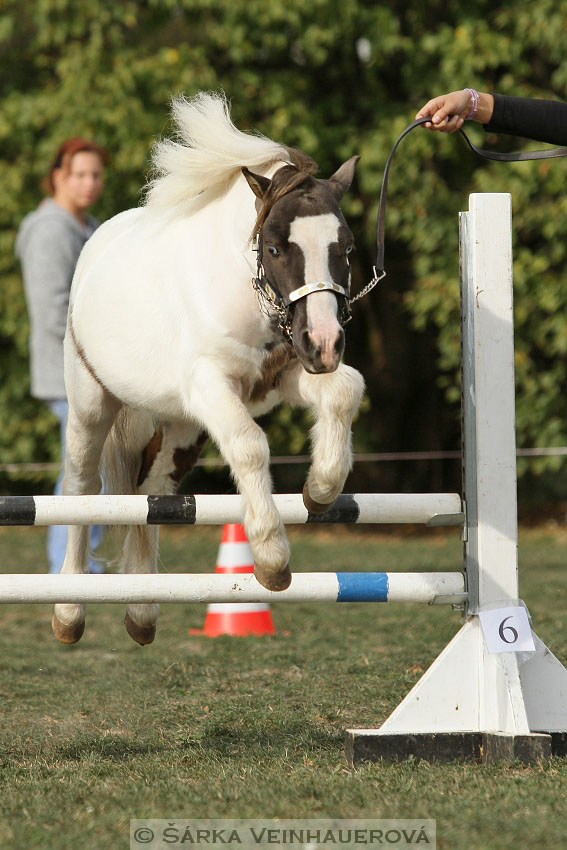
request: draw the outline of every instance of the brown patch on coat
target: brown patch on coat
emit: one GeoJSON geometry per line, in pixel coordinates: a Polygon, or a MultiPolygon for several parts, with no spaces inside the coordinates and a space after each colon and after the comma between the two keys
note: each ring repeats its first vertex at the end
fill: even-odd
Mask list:
{"type": "Polygon", "coordinates": [[[148,443],[143,450],[142,455],[142,460],[137,482],[138,489],[148,476],[155,459],[161,449],[163,440],[163,431],[160,425],[158,425],[153,435],[148,443]]]}
{"type": "Polygon", "coordinates": [[[173,454],[174,471],[170,475],[173,481],[180,483],[185,476],[189,473],[195,464],[199,457],[203,447],[208,438],[207,432],[203,431],[199,435],[195,444],[187,448],[176,448],[173,454]]]}
{"type": "Polygon", "coordinates": [[[265,353],[261,369],[261,376],[250,389],[248,382],[243,381],[243,394],[251,402],[262,401],[270,391],[276,388],[279,384],[283,372],[289,363],[298,357],[295,350],[289,343],[285,342],[278,345],[265,353]]]}

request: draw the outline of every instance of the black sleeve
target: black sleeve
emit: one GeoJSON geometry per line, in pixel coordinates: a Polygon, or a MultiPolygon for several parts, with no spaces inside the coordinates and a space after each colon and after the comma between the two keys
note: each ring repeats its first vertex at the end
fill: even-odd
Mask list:
{"type": "Polygon", "coordinates": [[[488,132],[503,133],[513,135],[557,145],[567,146],[567,102],[500,95],[494,94],[494,109],[491,121],[484,127],[488,132]]]}

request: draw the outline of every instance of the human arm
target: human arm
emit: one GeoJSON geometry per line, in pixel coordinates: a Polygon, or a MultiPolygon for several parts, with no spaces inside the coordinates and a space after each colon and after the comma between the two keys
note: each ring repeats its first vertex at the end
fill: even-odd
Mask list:
{"type": "MultiPolygon", "coordinates": [[[[519,136],[551,144],[567,146],[567,103],[553,100],[500,95],[478,92],[478,103],[473,119],[485,125],[486,131],[519,136]]],[[[474,108],[472,89],[465,89],[436,97],[426,103],[417,114],[415,118],[431,116],[431,121],[423,125],[428,129],[451,133],[459,129],[474,108]]]]}
{"type": "Polygon", "coordinates": [[[488,132],[502,133],[519,136],[555,145],[567,146],[567,103],[562,101],[499,95],[495,93],[493,115],[486,127],[488,132]]]}
{"type": "Polygon", "coordinates": [[[428,101],[417,114],[415,118],[431,117],[431,121],[423,125],[428,129],[448,133],[456,132],[462,125],[469,115],[474,111],[473,119],[487,125],[492,117],[494,106],[494,97],[491,93],[478,92],[478,102],[475,110],[473,90],[469,88],[438,96],[428,101]]]}

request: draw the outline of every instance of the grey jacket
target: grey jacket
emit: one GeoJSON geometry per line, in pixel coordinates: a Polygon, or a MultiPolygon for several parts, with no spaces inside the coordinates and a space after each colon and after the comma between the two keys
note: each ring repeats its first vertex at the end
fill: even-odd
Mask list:
{"type": "Polygon", "coordinates": [[[98,220],[87,214],[85,226],[71,213],[51,199],[46,199],[37,208],[23,219],[16,240],[16,253],[21,261],[25,292],[30,320],[30,358],[32,395],[41,399],[60,399],[66,397],[63,370],[63,343],[66,327],[70,288],[76,264],[83,246],[98,226],[98,220]]]}

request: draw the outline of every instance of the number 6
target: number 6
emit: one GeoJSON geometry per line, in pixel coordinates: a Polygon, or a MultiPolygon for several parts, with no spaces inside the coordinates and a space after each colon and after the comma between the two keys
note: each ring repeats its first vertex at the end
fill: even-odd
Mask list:
{"type": "Polygon", "coordinates": [[[500,625],[498,631],[500,639],[504,642],[508,644],[513,644],[518,638],[518,632],[514,627],[510,626],[505,626],[505,624],[508,620],[512,618],[512,614],[503,620],[500,625]],[[505,632],[510,631],[513,635],[512,639],[507,639],[505,632]]]}

